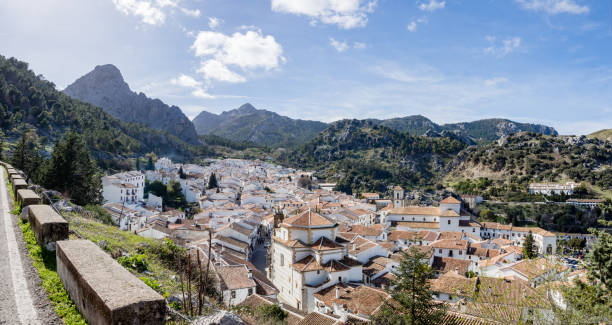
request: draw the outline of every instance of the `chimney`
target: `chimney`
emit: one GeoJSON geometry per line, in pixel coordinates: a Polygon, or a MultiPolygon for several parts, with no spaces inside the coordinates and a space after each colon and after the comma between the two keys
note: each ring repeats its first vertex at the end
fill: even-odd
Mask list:
{"type": "Polygon", "coordinates": [[[251,279],[252,279],[252,272],[249,268],[248,270],[248,278],[251,279]]]}
{"type": "Polygon", "coordinates": [[[335,295],[336,299],[340,299],[340,288],[337,286],[335,290],[335,295]]]}
{"type": "Polygon", "coordinates": [[[455,267],[455,271],[454,269],[455,274],[459,274],[459,270],[458,267],[455,267]]]}

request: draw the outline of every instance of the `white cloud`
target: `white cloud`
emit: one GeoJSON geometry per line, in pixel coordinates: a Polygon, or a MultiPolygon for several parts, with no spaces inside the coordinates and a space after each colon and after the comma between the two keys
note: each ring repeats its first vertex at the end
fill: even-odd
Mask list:
{"type": "Polygon", "coordinates": [[[181,8],[181,11],[185,14],[192,17],[198,17],[202,14],[201,13],[199,9],[192,10],[185,8],[181,8]]]}
{"type": "Polygon", "coordinates": [[[178,1],[170,0],[156,0],[156,4],[160,7],[177,7],[178,5],[178,1]]]}
{"type": "Polygon", "coordinates": [[[509,81],[507,78],[503,77],[495,77],[488,79],[484,80],[484,84],[489,87],[495,87],[501,84],[505,83],[509,81]]]}
{"type": "Polygon", "coordinates": [[[589,7],[577,4],[574,0],[514,0],[519,3],[523,9],[538,12],[544,12],[548,14],[553,15],[565,13],[570,14],[584,14],[590,11],[589,7]]]}
{"type": "Polygon", "coordinates": [[[260,30],[250,30],[243,33],[237,32],[229,36],[222,33],[210,31],[203,31],[199,32],[191,48],[195,53],[195,55],[202,58],[201,67],[197,70],[208,80],[214,80],[234,83],[247,81],[245,77],[231,70],[231,67],[239,68],[243,71],[250,71],[260,69],[271,70],[279,67],[285,60],[282,54],[283,50],[280,44],[277,43],[273,36],[269,35],[264,36],[260,30]]]}
{"type": "Polygon", "coordinates": [[[211,59],[201,63],[201,67],[197,71],[205,76],[209,80],[213,80],[232,83],[241,83],[247,81],[244,77],[230,70],[226,65],[219,61],[215,59],[211,59]]]}
{"type": "Polygon", "coordinates": [[[367,43],[359,42],[354,42],[353,44],[353,48],[358,49],[365,49],[367,45],[365,44],[367,43]]]}
{"type": "Polygon", "coordinates": [[[429,3],[421,3],[418,7],[420,10],[433,12],[434,11],[445,8],[445,1],[441,1],[439,2],[435,0],[430,0],[429,3]]]}
{"type": "Polygon", "coordinates": [[[162,10],[155,6],[149,1],[133,0],[113,0],[116,9],[126,15],[132,15],[140,17],[142,21],[147,24],[154,25],[160,25],[164,23],[166,15],[162,10]]]}
{"type": "Polygon", "coordinates": [[[415,21],[411,21],[407,26],[406,28],[411,32],[415,32],[417,27],[417,23],[415,21]]]}
{"type": "Polygon", "coordinates": [[[208,20],[208,25],[210,29],[214,29],[219,26],[222,21],[220,18],[213,17],[209,17],[208,20]]]}
{"type": "Polygon", "coordinates": [[[116,9],[126,15],[132,15],[140,18],[143,23],[151,25],[162,25],[165,21],[167,14],[175,12],[174,8],[178,9],[185,14],[194,17],[199,17],[201,13],[199,9],[188,9],[180,6],[180,0],[112,0],[113,3],[116,9]]]}
{"type": "Polygon", "coordinates": [[[311,24],[315,25],[319,22],[326,24],[333,24],[344,29],[350,29],[358,27],[364,27],[367,23],[368,19],[367,14],[373,12],[377,4],[377,0],[318,0],[314,1],[296,0],[272,0],[271,5],[272,11],[306,16],[311,18],[311,24]]]}
{"type": "Polygon", "coordinates": [[[330,37],[329,39],[330,41],[330,45],[335,48],[338,52],[342,52],[346,51],[349,47],[348,43],[338,41],[333,38],[330,37]]]}
{"type": "Polygon", "coordinates": [[[201,81],[196,81],[193,77],[183,74],[178,77],[171,80],[171,84],[186,88],[192,89],[191,94],[196,97],[203,98],[214,98],[214,96],[207,93],[206,89],[201,81]]]}
{"type": "Polygon", "coordinates": [[[484,53],[501,57],[505,56],[513,52],[518,49],[521,45],[522,41],[520,37],[513,37],[505,39],[500,42],[496,42],[496,38],[492,36],[486,36],[485,38],[490,44],[490,46],[484,49],[484,53]]]}
{"type": "Polygon", "coordinates": [[[417,26],[420,24],[427,23],[428,21],[426,17],[422,17],[422,18],[417,19],[410,22],[406,27],[407,30],[411,32],[415,32],[417,30],[417,26]]]}

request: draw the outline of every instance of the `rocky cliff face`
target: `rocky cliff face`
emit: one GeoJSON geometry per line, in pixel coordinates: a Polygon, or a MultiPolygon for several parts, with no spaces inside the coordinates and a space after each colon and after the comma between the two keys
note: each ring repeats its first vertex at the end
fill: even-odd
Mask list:
{"type": "Polygon", "coordinates": [[[136,122],[157,129],[166,131],[191,144],[199,144],[198,137],[193,124],[182,112],[178,107],[167,105],[160,100],[148,98],[145,94],[132,92],[124,80],[118,68],[111,64],[95,66],[95,69],[78,79],[66,88],[63,92],[74,98],[100,107],[115,117],[126,122],[136,122]]]}
{"type": "Polygon", "coordinates": [[[193,121],[198,134],[211,134],[226,138],[235,141],[249,141],[260,145],[277,146],[283,146],[299,144],[314,138],[317,133],[323,130],[327,127],[326,123],[315,121],[311,121],[289,118],[270,111],[257,109],[250,104],[247,103],[236,109],[226,111],[220,114],[215,114],[204,111],[199,114],[193,121]]]}

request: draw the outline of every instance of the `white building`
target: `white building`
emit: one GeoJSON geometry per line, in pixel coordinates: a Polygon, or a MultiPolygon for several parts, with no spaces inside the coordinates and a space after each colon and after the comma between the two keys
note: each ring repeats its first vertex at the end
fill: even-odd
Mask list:
{"type": "Polygon", "coordinates": [[[338,225],[334,222],[314,212],[309,210],[284,220],[279,229],[275,229],[270,252],[271,256],[271,263],[268,271],[269,277],[279,290],[278,297],[279,301],[303,311],[310,312],[315,309],[314,294],[338,283],[360,283],[362,279],[362,263],[347,256],[347,242],[340,237],[336,237],[338,225]]]}
{"type": "Polygon", "coordinates": [[[493,222],[481,222],[482,227],[480,231],[480,237],[484,239],[490,239],[501,238],[513,241],[515,245],[522,245],[529,232],[531,232],[534,238],[535,243],[538,249],[538,254],[552,254],[556,252],[556,243],[557,237],[555,234],[538,227],[515,227],[511,224],[505,225],[493,222]]]}
{"type": "Polygon", "coordinates": [[[103,193],[104,202],[107,203],[118,202],[135,203],[143,201],[144,193],[145,175],[138,171],[130,171],[102,177],[103,193]]]}
{"type": "Polygon", "coordinates": [[[217,290],[222,293],[222,299],[226,306],[234,306],[239,304],[245,300],[248,297],[256,293],[256,284],[253,279],[251,271],[243,264],[239,265],[218,266],[215,268],[218,279],[217,290]]]}
{"type": "Polygon", "coordinates": [[[155,162],[155,169],[159,171],[160,170],[168,171],[172,169],[174,166],[174,165],[170,159],[165,157],[162,157],[155,162]]]}
{"type": "Polygon", "coordinates": [[[539,194],[550,195],[554,194],[558,195],[562,194],[571,195],[573,194],[575,188],[579,186],[579,184],[572,182],[567,182],[566,184],[552,183],[533,183],[529,184],[529,194],[539,194]]]}

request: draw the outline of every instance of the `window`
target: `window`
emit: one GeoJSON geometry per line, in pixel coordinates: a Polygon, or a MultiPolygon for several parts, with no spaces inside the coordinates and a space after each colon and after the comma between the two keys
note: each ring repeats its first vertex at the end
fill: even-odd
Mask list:
{"type": "Polygon", "coordinates": [[[280,266],[284,266],[284,255],[282,254],[280,254],[280,266]]]}
{"type": "Polygon", "coordinates": [[[338,281],[341,282],[342,280],[341,276],[338,276],[338,281]]]}
{"type": "Polygon", "coordinates": [[[320,270],[317,270],[317,274],[320,274],[320,270]]]}
{"type": "Polygon", "coordinates": [[[233,290],[231,292],[231,298],[234,299],[236,298],[236,292],[237,291],[233,290]]]}
{"type": "Polygon", "coordinates": [[[439,253],[442,253],[442,249],[439,249],[439,253]]]}
{"type": "Polygon", "coordinates": [[[475,232],[475,228],[472,228],[472,231],[475,232]]]}
{"type": "Polygon", "coordinates": [[[451,220],[447,220],[448,224],[450,225],[451,224],[451,220]]]}
{"type": "Polygon", "coordinates": [[[459,255],[462,255],[462,251],[460,249],[459,251],[459,255]]]}
{"type": "Polygon", "coordinates": [[[253,294],[253,290],[254,289],[250,288],[248,290],[248,296],[252,295],[253,294]]]}

